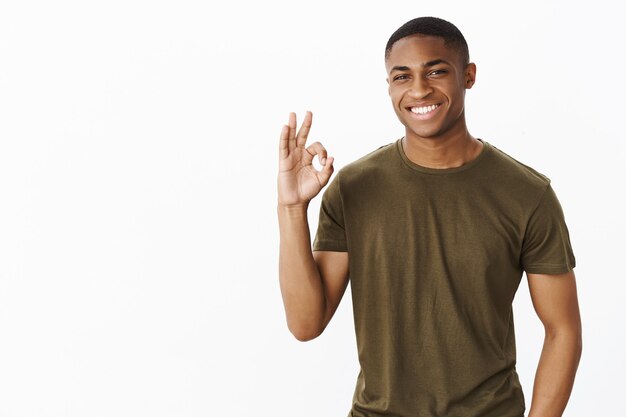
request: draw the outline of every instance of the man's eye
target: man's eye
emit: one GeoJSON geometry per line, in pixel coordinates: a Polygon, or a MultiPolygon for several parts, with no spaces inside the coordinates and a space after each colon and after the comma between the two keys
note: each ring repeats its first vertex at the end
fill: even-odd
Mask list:
{"type": "Polygon", "coordinates": [[[430,72],[430,75],[441,75],[447,73],[447,71],[442,69],[440,70],[434,70],[430,72]]]}
{"type": "Polygon", "coordinates": [[[399,75],[395,77],[394,76],[394,80],[400,80],[407,79],[408,77],[408,75],[399,75]]]}

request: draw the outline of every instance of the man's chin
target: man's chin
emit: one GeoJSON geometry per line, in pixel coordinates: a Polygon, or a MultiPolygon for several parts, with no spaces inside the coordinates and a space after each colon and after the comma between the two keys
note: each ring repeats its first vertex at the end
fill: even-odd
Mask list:
{"type": "Polygon", "coordinates": [[[406,137],[418,137],[424,139],[437,139],[441,136],[439,129],[416,129],[406,128],[406,137]]]}
{"type": "Polygon", "coordinates": [[[415,126],[414,121],[408,121],[405,119],[399,119],[405,128],[406,136],[416,136],[422,138],[437,138],[441,133],[441,127],[432,123],[430,126],[423,124],[420,126],[415,126]]]}

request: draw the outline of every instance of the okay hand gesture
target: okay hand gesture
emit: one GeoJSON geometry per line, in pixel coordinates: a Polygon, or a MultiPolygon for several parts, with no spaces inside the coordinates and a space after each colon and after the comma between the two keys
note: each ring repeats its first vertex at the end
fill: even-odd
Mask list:
{"type": "Polygon", "coordinates": [[[333,171],[333,157],[327,157],[327,152],[320,142],[315,142],[305,148],[306,142],[312,123],[312,113],[308,111],[299,130],[296,135],[296,113],[290,113],[288,125],[283,126],[280,137],[279,152],[278,197],[278,205],[291,206],[306,206],[312,198],[316,196],[328,182],[333,171]],[[317,155],[322,168],[319,172],[312,164],[313,158],[317,155]]]}

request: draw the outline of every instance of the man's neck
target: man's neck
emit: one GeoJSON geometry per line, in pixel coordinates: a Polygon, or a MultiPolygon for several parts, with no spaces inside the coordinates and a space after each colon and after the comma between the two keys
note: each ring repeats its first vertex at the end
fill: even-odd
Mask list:
{"type": "Polygon", "coordinates": [[[445,137],[423,138],[407,134],[402,140],[402,147],[407,158],[416,164],[424,167],[436,169],[443,169],[459,167],[475,159],[481,152],[484,145],[478,140],[469,134],[468,130],[464,130],[461,134],[451,135],[445,137]]]}

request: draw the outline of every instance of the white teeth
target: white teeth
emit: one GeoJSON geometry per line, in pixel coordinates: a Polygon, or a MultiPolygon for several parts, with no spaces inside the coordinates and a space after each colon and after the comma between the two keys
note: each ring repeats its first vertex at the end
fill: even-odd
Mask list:
{"type": "Polygon", "coordinates": [[[418,114],[424,114],[432,111],[438,107],[440,105],[438,104],[434,105],[433,105],[422,107],[413,107],[412,106],[411,111],[418,114]]]}

